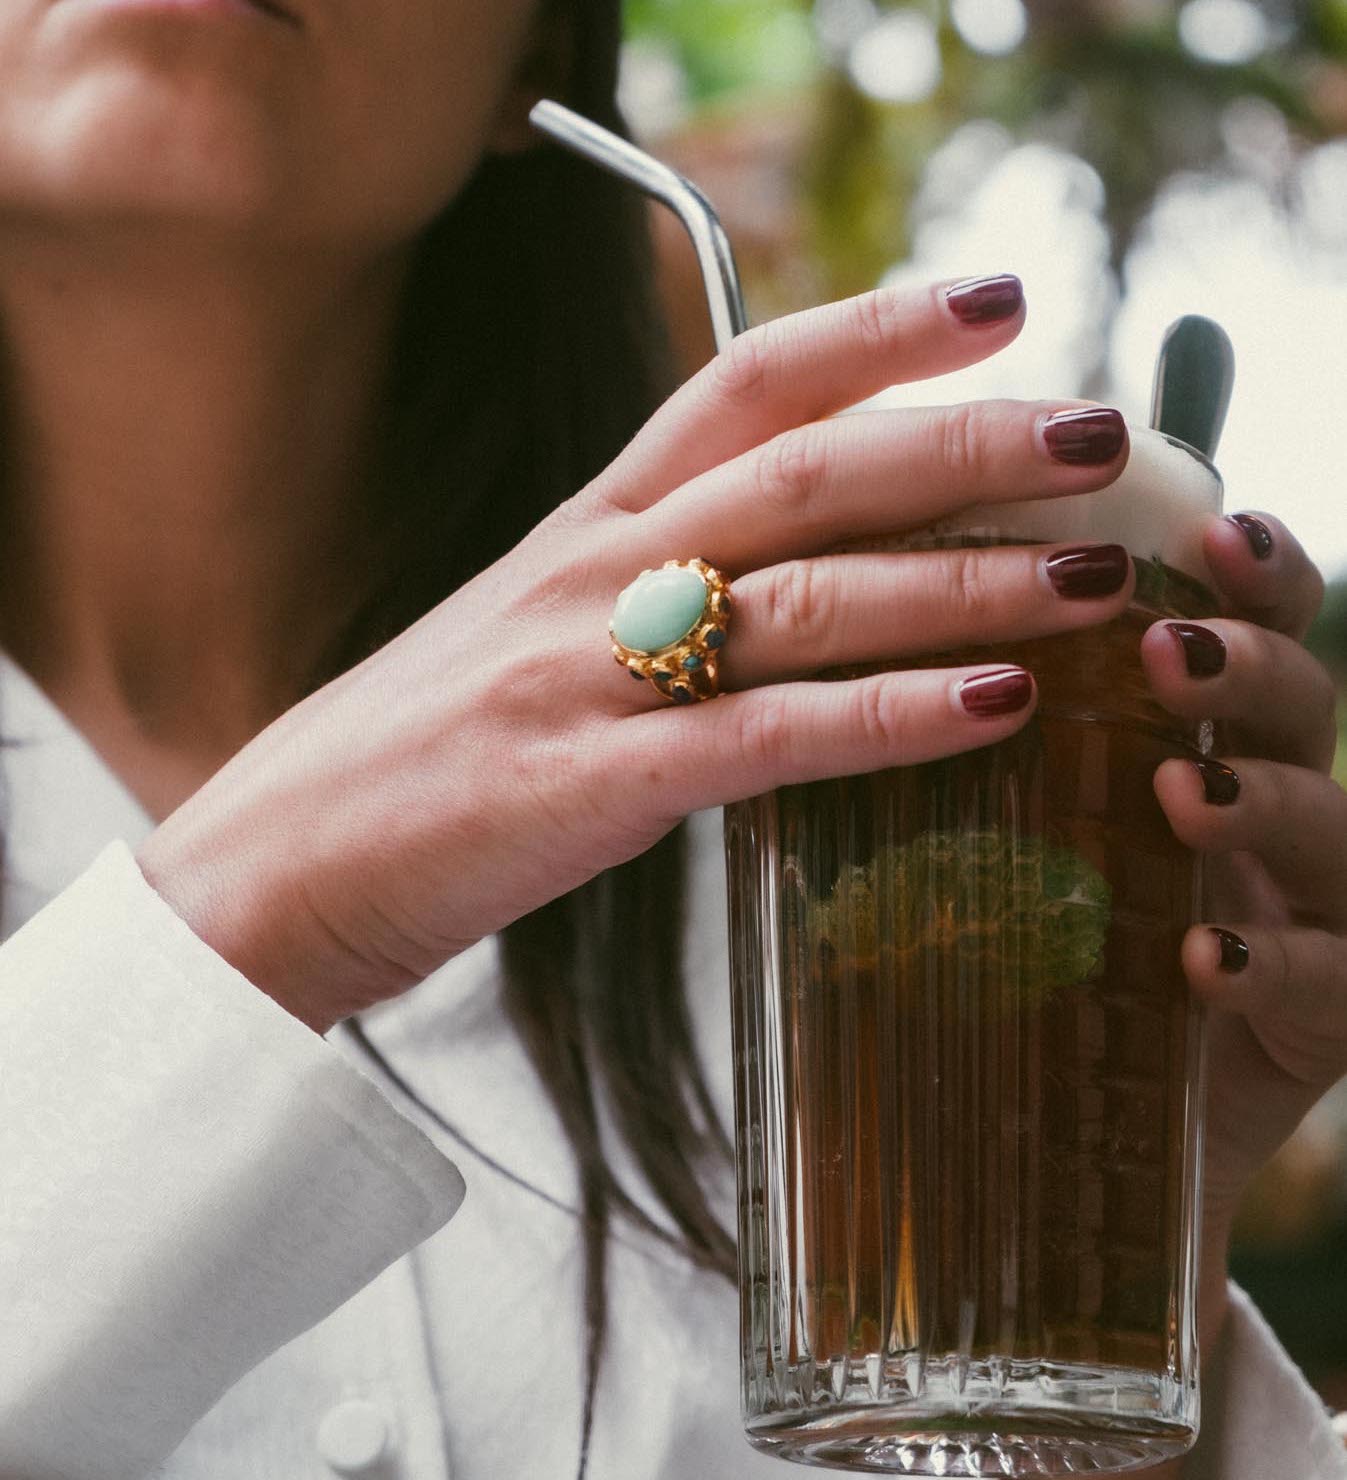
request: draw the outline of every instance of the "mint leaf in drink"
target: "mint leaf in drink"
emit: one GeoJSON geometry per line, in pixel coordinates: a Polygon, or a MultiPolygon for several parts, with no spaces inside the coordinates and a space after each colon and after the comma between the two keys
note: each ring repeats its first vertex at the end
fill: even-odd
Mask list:
{"type": "Polygon", "coordinates": [[[913,960],[921,953],[935,952],[956,963],[976,961],[980,979],[1010,981],[1021,990],[1044,992],[1086,980],[1101,968],[1111,909],[1111,889],[1101,874],[1081,855],[1039,837],[1018,837],[1005,830],[927,831],[901,847],[882,850],[871,864],[846,871],[826,899],[809,908],[808,929],[819,950],[836,958],[913,960]]]}

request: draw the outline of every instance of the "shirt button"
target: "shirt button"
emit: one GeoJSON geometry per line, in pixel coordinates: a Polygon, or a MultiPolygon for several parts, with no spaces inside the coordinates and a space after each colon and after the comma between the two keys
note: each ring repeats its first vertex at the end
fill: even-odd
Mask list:
{"type": "Polygon", "coordinates": [[[366,1400],[352,1399],[337,1404],[325,1414],[318,1425],[316,1442],[319,1455],[339,1475],[356,1476],[368,1473],[386,1457],[389,1449],[390,1425],[383,1411],[366,1400]]]}

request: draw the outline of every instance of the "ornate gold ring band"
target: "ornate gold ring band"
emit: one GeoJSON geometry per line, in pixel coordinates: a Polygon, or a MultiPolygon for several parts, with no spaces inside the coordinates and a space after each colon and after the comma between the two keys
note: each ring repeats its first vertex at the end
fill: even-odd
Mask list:
{"type": "Polygon", "coordinates": [[[643,571],[618,597],[609,626],[614,659],[636,679],[647,679],[665,699],[682,704],[713,698],[719,693],[718,659],[727,639],[731,604],[729,583],[722,574],[701,558],[669,561],[662,568],[643,571]]]}

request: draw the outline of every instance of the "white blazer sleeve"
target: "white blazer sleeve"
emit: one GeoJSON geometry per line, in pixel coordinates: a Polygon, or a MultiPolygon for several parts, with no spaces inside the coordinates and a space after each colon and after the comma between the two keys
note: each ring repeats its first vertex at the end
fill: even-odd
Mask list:
{"type": "Polygon", "coordinates": [[[115,843],[75,882],[0,948],[0,1477],[11,1480],[130,1480],[151,1470],[240,1375],[343,1302],[454,1214],[464,1191],[457,1170],[338,1053],[214,955],[147,885],[125,843],[115,843]]]}
{"type": "Polygon", "coordinates": [[[1184,1469],[1184,1480],[1269,1480],[1282,1476],[1295,1480],[1343,1480],[1347,1475],[1347,1455],[1323,1405],[1247,1296],[1233,1284],[1230,1288],[1230,1309],[1217,1358],[1202,1375],[1202,1434],[1184,1469]]]}

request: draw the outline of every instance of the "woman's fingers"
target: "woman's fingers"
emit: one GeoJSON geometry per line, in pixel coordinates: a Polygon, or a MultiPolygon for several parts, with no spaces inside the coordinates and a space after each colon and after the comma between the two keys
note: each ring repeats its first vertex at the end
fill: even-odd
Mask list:
{"type": "Polygon", "coordinates": [[[1210,719],[1230,722],[1240,749],[1327,771],[1334,755],[1336,693],[1327,672],[1304,648],[1290,638],[1243,621],[1214,619],[1198,623],[1167,621],[1154,624],[1142,638],[1142,656],[1149,683],[1159,702],[1173,713],[1197,720],[1210,719]]]}
{"type": "Polygon", "coordinates": [[[728,695],[701,705],[638,714],[623,722],[614,740],[619,752],[608,763],[640,777],[643,790],[653,797],[665,792],[670,819],[792,784],[920,763],[994,743],[1017,731],[1032,713],[1037,693],[1031,676],[1022,669],[985,665],[955,669],[895,672],[849,681],[778,684],[728,695]]]}
{"type": "Polygon", "coordinates": [[[1021,640],[1098,624],[1122,613],[1133,587],[1133,565],[1126,550],[1116,545],[963,549],[902,554],[837,555],[791,561],[751,573],[735,582],[735,629],[720,666],[726,688],[742,688],[835,666],[987,644],[991,633],[1001,642],[1021,640]]]}
{"type": "Polygon", "coordinates": [[[1264,1051],[1283,1072],[1298,1082],[1319,1087],[1338,1079],[1347,1064],[1347,944],[1342,937],[1325,930],[1295,927],[1274,929],[1237,923],[1199,926],[1189,931],[1182,945],[1182,961],[1190,985],[1203,998],[1221,1009],[1245,1017],[1264,1051]]]}
{"type": "Polygon", "coordinates": [[[1303,638],[1318,612],[1325,588],[1322,576],[1285,525],[1271,515],[1260,513],[1241,513],[1213,520],[1204,537],[1204,552],[1226,612],[1298,639],[1303,638]]]}
{"type": "Polygon", "coordinates": [[[1202,853],[1241,852],[1254,854],[1284,891],[1295,914],[1340,927],[1347,922],[1347,793],[1326,775],[1301,767],[1253,758],[1165,761],[1154,777],[1155,792],[1179,840],[1202,853]]]}
{"type": "Polygon", "coordinates": [[[590,493],[609,507],[633,511],[649,507],[676,486],[790,428],[824,417],[890,386],[948,372],[987,358],[1015,339],[1023,322],[1023,292],[1017,278],[1000,277],[918,288],[887,288],[775,320],[743,335],[671,397],[613,465],[591,486],[590,493]]]}
{"type": "Polygon", "coordinates": [[[926,524],[969,505],[1070,495],[1102,487],[1116,479],[1126,462],[1127,436],[1120,414],[1107,408],[999,401],[941,407],[860,413],[796,428],[689,482],[640,517],[640,528],[627,531],[652,560],[663,551],[693,549],[716,565],[737,572],[829,547],[849,538],[885,534],[926,524]]]}

